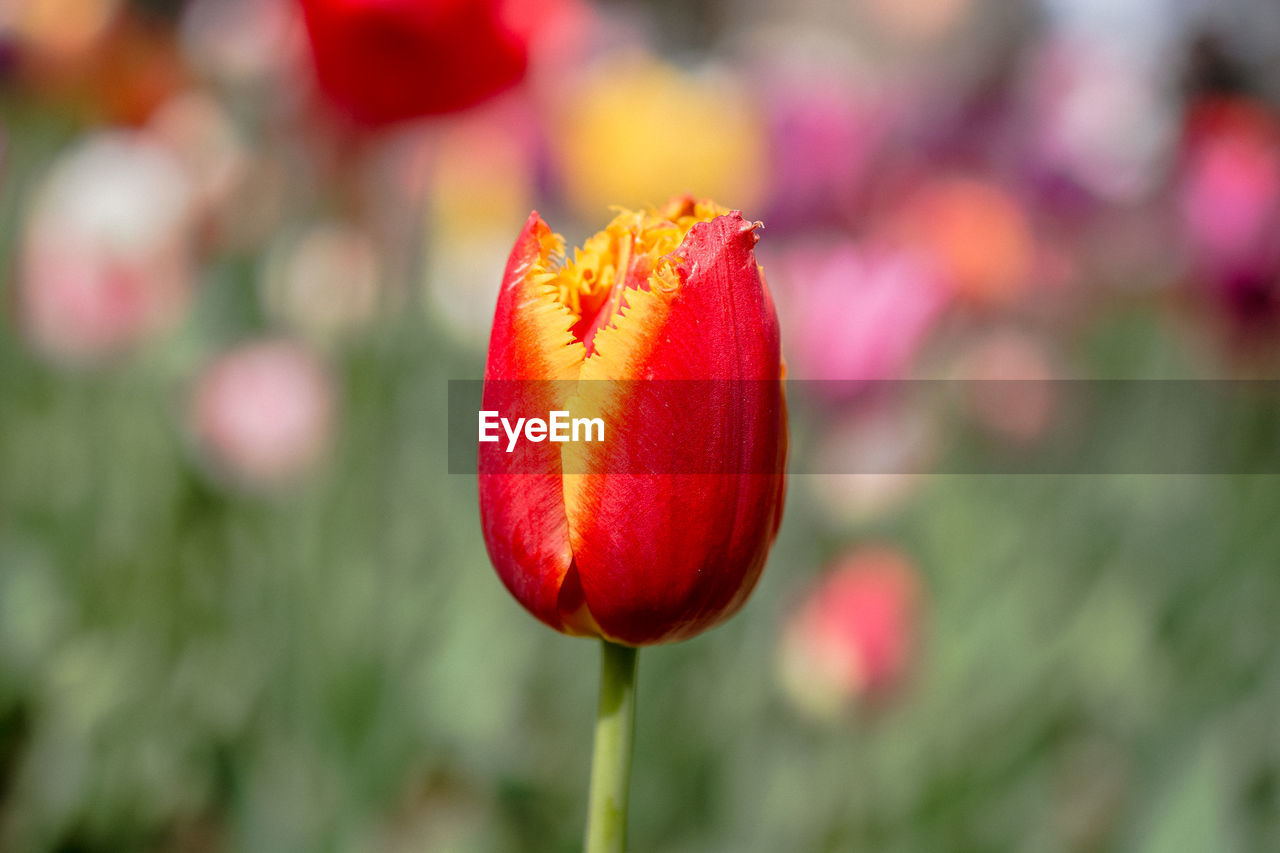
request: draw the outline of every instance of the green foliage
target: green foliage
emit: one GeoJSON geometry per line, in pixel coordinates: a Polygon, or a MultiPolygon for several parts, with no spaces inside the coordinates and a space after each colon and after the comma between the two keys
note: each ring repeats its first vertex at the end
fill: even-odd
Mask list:
{"type": "MultiPolygon", "coordinates": [[[[443,473],[445,380],[477,370],[474,358],[443,351],[417,319],[403,319],[345,354],[343,438],[331,464],[303,487],[275,498],[232,493],[208,480],[193,463],[175,414],[172,382],[149,362],[78,377],[50,372],[5,340],[0,388],[0,812],[7,850],[576,850],[581,832],[595,688],[597,644],[556,635],[527,616],[504,591],[488,565],[479,531],[473,480],[443,473]]],[[[788,517],[760,589],[740,616],[700,639],[643,654],[631,823],[634,848],[674,851],[1223,851],[1271,849],[1280,835],[1280,759],[1274,737],[1280,694],[1274,625],[1280,606],[1279,480],[1265,476],[946,476],[933,477],[915,501],[879,527],[835,533],[817,517],[803,477],[794,478],[788,517]],[[790,602],[839,546],[873,536],[897,541],[920,562],[926,593],[920,665],[899,693],[837,721],[814,723],[787,705],[774,680],[777,633],[790,602]]]]}

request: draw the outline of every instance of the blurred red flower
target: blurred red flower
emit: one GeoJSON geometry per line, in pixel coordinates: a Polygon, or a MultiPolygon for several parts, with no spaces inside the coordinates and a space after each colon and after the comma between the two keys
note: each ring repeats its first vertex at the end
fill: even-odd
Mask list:
{"type": "Polygon", "coordinates": [[[870,545],[845,555],[809,589],[784,629],[780,651],[781,682],[790,699],[818,716],[833,716],[857,696],[883,692],[899,682],[911,663],[916,643],[920,582],[915,564],[896,548],[870,545]]]}
{"type": "Polygon", "coordinates": [[[469,107],[520,81],[527,66],[529,28],[525,24],[537,17],[528,13],[528,3],[515,4],[483,0],[301,0],[319,85],[326,97],[340,110],[361,125],[380,126],[419,117],[450,112],[469,107]]]}

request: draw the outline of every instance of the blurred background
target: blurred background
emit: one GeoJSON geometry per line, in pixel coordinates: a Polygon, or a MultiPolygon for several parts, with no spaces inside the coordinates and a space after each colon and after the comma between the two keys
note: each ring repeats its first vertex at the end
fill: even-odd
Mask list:
{"type": "MultiPolygon", "coordinates": [[[[480,377],[496,290],[512,240],[533,207],[573,244],[605,224],[611,205],[659,204],[676,191],[710,196],[765,223],[758,251],[779,307],[790,377],[855,382],[894,379],[1280,379],[1280,6],[1270,0],[736,0],[644,3],[579,0],[0,0],[0,851],[574,851],[581,842],[598,649],[540,626],[504,592],[480,538],[474,478],[446,474],[446,380],[480,377]]],[[[642,654],[631,838],[637,851],[1264,851],[1280,849],[1280,481],[1267,475],[958,476],[959,432],[1032,448],[1064,405],[1051,381],[1013,399],[974,393],[958,419],[839,393],[794,401],[795,470],[885,471],[879,475],[794,475],[781,534],[756,595],[733,621],[691,642],[642,654]]],[[[1167,408],[1122,414],[1124,434],[1158,443],[1180,414],[1167,408]]]]}

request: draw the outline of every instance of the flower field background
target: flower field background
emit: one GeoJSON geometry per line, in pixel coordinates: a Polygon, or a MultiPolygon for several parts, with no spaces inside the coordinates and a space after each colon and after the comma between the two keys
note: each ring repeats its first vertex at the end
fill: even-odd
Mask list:
{"type": "MultiPolygon", "coordinates": [[[[792,469],[782,527],[759,586],[741,614],[704,636],[642,655],[630,835],[636,851],[1095,851],[1244,853],[1280,849],[1280,478],[1274,441],[1243,429],[1210,435],[1231,473],[962,473],[974,439],[1032,451],[1073,408],[1063,380],[1280,379],[1280,20],[1269,2],[868,0],[851,3],[376,3],[275,0],[17,0],[0,9],[0,851],[568,851],[579,849],[596,687],[596,645],[546,630],[507,595],[484,553],[475,478],[447,473],[448,380],[481,377],[495,297],[511,242],[534,207],[576,244],[615,206],[659,204],[675,192],[711,197],[764,223],[757,252],[777,303],[789,379],[829,381],[792,398],[792,469]],[[947,419],[926,405],[878,403],[864,388],[903,379],[1035,380],[1009,399],[974,393],[947,419]]],[[[1089,433],[1160,447],[1191,412],[1120,405],[1097,412],[1089,433]]]]}

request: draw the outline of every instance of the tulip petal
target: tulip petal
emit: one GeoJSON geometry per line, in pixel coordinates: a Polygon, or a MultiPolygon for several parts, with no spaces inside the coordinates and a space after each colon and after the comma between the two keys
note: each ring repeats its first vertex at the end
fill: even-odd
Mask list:
{"type": "Polygon", "coordinates": [[[531,213],[517,239],[507,265],[496,308],[485,379],[516,380],[571,380],[576,378],[587,350],[570,331],[576,319],[556,297],[555,287],[547,282],[550,276],[543,272],[563,251],[562,243],[535,211],[531,213]]]}
{"type": "Polygon", "coordinates": [[[564,482],[569,538],[587,607],[607,638],[637,646],[689,637],[727,618],[743,604],[758,578],[781,516],[786,433],[778,327],[774,307],[754,260],[755,227],[734,213],[696,224],[677,251],[680,283],[675,292],[656,287],[626,293],[628,308],[596,336],[595,353],[582,364],[581,379],[696,380],[697,399],[666,406],[635,383],[617,383],[617,398],[610,401],[610,439],[587,450],[596,473],[566,474],[564,482]],[[644,469],[643,460],[661,460],[661,469],[678,473],[625,473],[644,469]],[[709,459],[717,473],[704,473],[709,459]]]}
{"type": "MultiPolygon", "coordinates": [[[[580,603],[568,596],[568,621],[561,615],[561,588],[572,564],[557,445],[523,442],[516,453],[507,453],[503,443],[481,443],[479,484],[482,525],[489,554],[503,582],[515,598],[550,627],[571,633],[592,633],[591,624],[582,617],[580,603]],[[492,473],[507,470],[522,473],[492,473]]],[[[529,217],[510,255],[496,309],[484,391],[484,409],[506,413],[546,412],[562,408],[571,383],[541,380],[573,380],[585,355],[585,348],[569,333],[574,317],[554,299],[554,290],[543,281],[541,271],[560,249],[559,240],[535,212],[529,217]]]]}

